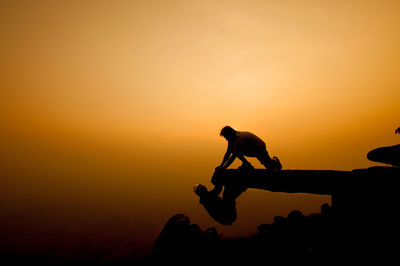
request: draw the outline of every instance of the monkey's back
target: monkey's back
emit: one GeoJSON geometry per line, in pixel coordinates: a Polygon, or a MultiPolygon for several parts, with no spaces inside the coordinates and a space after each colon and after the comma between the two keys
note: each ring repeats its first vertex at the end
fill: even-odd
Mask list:
{"type": "Polygon", "coordinates": [[[266,145],[264,141],[254,134],[250,132],[244,131],[237,131],[236,136],[235,145],[236,151],[243,153],[252,153],[266,148],[266,145]]]}

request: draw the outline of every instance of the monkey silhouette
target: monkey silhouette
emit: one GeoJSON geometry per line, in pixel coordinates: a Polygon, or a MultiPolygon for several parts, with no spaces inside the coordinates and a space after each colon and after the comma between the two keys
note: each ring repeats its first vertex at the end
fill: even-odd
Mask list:
{"type": "Polygon", "coordinates": [[[271,158],[269,154],[266,149],[266,145],[264,141],[254,134],[250,132],[244,131],[237,131],[230,126],[226,126],[221,130],[220,135],[228,141],[228,145],[227,150],[220,165],[215,168],[216,171],[228,168],[232,164],[237,157],[243,162],[240,168],[249,168],[253,169],[254,167],[246,160],[245,156],[250,157],[255,157],[264,165],[267,170],[278,171],[282,169],[282,166],[278,158],[276,157],[271,158]]]}

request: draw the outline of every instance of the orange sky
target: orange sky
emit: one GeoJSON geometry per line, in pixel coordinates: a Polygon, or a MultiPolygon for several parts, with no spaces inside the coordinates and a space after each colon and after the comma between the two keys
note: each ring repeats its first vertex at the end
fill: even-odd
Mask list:
{"type": "MultiPolygon", "coordinates": [[[[197,205],[197,201],[181,202],[182,197],[192,197],[191,185],[197,183],[208,184],[212,171],[221,161],[227,143],[217,135],[223,126],[230,125],[239,130],[250,130],[264,139],[271,154],[279,156],[285,169],[331,169],[348,170],[376,165],[366,159],[366,153],[375,147],[400,143],[400,137],[393,134],[399,125],[400,101],[400,1],[2,1],[0,5],[0,98],[1,184],[7,191],[1,195],[11,209],[33,201],[42,203],[55,198],[66,205],[78,205],[82,202],[113,202],[122,209],[145,198],[143,206],[131,207],[147,213],[162,200],[166,206],[165,216],[172,215],[178,202],[188,210],[197,205]]],[[[266,194],[255,194],[246,206],[250,206],[266,194]]]]}

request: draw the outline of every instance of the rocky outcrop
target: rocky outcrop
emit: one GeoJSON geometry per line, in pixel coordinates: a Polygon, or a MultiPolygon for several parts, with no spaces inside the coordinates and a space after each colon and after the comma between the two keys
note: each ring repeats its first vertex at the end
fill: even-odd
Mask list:
{"type": "Polygon", "coordinates": [[[171,262],[175,264],[184,262],[188,265],[205,265],[205,263],[218,263],[225,265],[243,263],[247,265],[267,260],[294,261],[300,262],[306,260],[339,257],[344,256],[354,251],[354,238],[339,231],[335,224],[335,219],[332,208],[327,203],[321,207],[321,213],[305,216],[299,211],[291,211],[287,217],[276,216],[272,224],[262,224],[258,226],[258,232],[252,236],[229,238],[219,235],[214,228],[202,230],[195,224],[191,224],[189,217],[182,214],[175,215],[166,223],[157,240],[152,253],[149,258],[149,263],[171,262]]]}

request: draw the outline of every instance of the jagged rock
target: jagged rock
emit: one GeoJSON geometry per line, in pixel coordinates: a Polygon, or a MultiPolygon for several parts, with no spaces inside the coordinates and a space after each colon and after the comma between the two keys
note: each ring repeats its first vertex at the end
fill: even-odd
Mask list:
{"type": "Polygon", "coordinates": [[[188,262],[187,260],[191,260],[190,264],[194,264],[199,263],[205,260],[210,250],[214,250],[214,244],[218,238],[218,235],[215,228],[210,228],[206,231],[202,231],[197,224],[190,224],[190,218],[182,214],[178,214],[171,217],[165,225],[156,241],[151,255],[153,262],[164,261],[162,262],[171,261],[176,263],[178,259],[188,262]]]}

